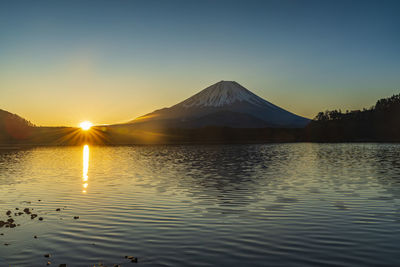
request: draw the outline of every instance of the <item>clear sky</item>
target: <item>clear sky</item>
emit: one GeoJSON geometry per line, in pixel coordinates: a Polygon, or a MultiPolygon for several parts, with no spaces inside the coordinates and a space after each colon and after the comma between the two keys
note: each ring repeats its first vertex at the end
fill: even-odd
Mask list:
{"type": "Polygon", "coordinates": [[[77,125],[85,119],[97,123],[113,123],[126,121],[160,108],[170,106],[221,80],[234,80],[265,99],[294,113],[311,118],[319,111],[337,108],[352,110],[373,105],[377,99],[400,92],[400,1],[303,1],[299,0],[255,1],[205,1],[151,1],[86,1],[82,0],[54,1],[10,1],[0,1],[0,108],[15,113],[39,125],[77,125]]]}

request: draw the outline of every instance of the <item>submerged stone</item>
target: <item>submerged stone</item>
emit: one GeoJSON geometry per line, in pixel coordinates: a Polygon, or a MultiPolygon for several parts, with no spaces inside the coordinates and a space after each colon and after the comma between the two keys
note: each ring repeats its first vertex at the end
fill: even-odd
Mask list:
{"type": "Polygon", "coordinates": [[[138,258],[133,256],[125,256],[125,258],[131,260],[131,262],[138,262],[138,258]]]}
{"type": "Polygon", "coordinates": [[[23,211],[27,214],[31,214],[30,210],[28,209],[30,208],[25,208],[23,211]]]}

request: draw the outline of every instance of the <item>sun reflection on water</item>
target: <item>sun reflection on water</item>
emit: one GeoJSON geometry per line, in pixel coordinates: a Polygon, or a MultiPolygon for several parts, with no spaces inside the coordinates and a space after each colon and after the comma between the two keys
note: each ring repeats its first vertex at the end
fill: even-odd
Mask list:
{"type": "Polygon", "coordinates": [[[84,145],[83,150],[83,173],[82,177],[83,181],[83,191],[81,192],[85,193],[87,192],[86,190],[88,186],[88,178],[89,160],[89,147],[88,145],[84,145]]]}

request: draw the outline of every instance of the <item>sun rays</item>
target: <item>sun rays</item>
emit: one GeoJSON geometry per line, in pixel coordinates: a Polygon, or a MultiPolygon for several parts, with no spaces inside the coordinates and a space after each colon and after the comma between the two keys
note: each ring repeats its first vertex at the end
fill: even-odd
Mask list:
{"type": "Polygon", "coordinates": [[[58,144],[73,145],[92,144],[96,144],[100,145],[108,143],[107,128],[100,126],[92,126],[90,122],[87,125],[85,121],[85,124],[81,123],[80,128],[61,128],[59,133],[58,133],[61,137],[58,138],[56,142],[58,144]]]}

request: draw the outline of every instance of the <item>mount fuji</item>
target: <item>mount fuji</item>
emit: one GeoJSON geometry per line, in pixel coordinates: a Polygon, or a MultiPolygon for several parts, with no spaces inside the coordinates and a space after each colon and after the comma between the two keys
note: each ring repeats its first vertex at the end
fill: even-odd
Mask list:
{"type": "Polygon", "coordinates": [[[139,117],[127,123],[133,126],[151,128],[197,128],[209,126],[240,128],[263,128],[267,127],[280,128],[301,128],[306,126],[310,120],[306,118],[296,115],[273,104],[256,95],[236,82],[232,81],[221,81],[208,87],[189,98],[175,105],[168,108],[164,108],[139,117]]]}

